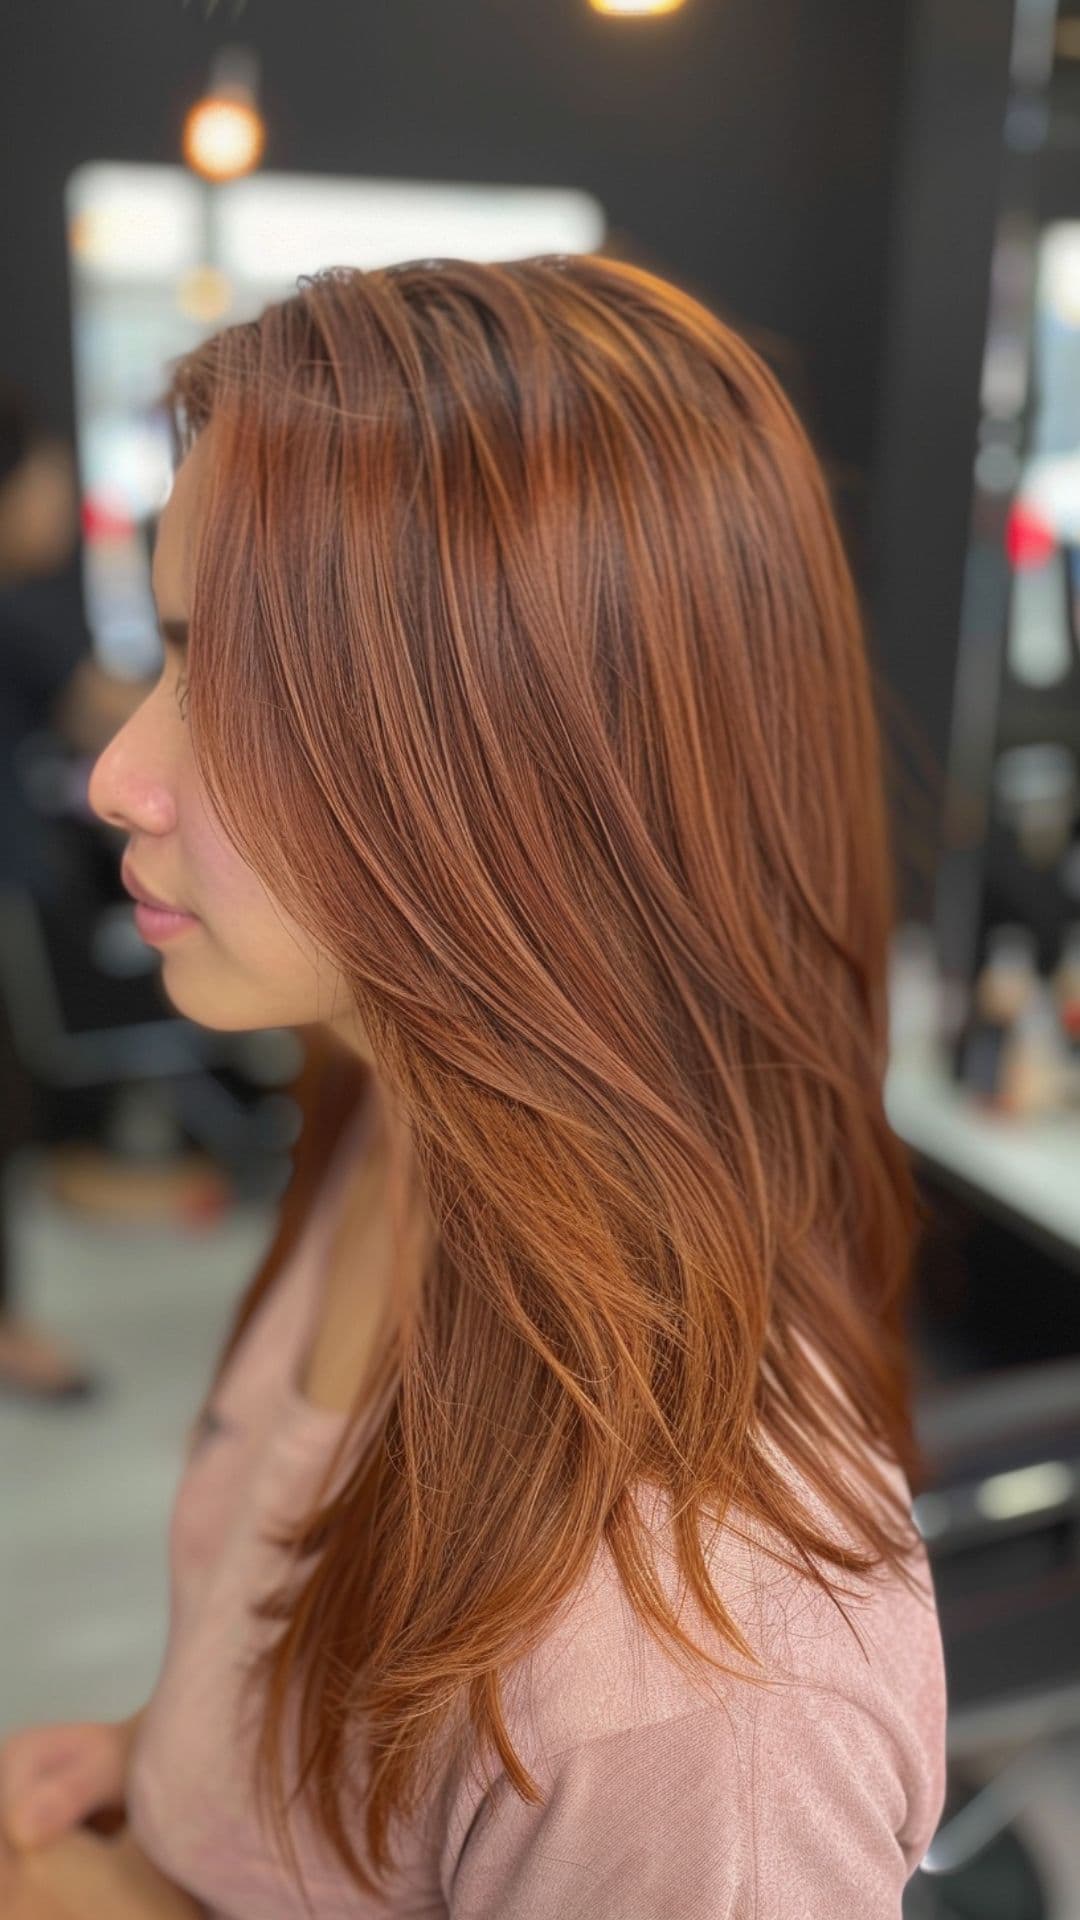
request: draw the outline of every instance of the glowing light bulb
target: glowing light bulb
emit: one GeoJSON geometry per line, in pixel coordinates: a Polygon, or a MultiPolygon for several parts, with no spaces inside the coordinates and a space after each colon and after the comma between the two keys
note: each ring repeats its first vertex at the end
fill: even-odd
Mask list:
{"type": "Polygon", "coordinates": [[[187,164],[204,178],[215,181],[234,179],[252,171],[258,164],[265,146],[265,125],[255,106],[244,99],[210,95],[195,103],[185,118],[182,137],[182,150],[187,164]]]}
{"type": "Polygon", "coordinates": [[[607,15],[635,16],[656,15],[673,12],[684,4],[684,0],[590,0],[591,7],[599,13],[607,15]]]}
{"type": "Polygon", "coordinates": [[[233,282],[223,270],[209,265],[198,265],[187,270],[179,279],[176,286],[176,302],[181,311],[200,323],[211,324],[224,317],[232,306],[234,291],[233,282]]]}

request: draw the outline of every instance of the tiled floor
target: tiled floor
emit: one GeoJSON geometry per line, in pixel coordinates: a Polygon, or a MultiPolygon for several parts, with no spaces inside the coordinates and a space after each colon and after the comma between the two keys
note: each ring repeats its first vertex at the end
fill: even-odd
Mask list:
{"type": "Polygon", "coordinates": [[[237,1209],[226,1224],[207,1229],[106,1224],[61,1210],[43,1190],[35,1153],[25,1149],[6,1169],[12,1260],[21,1307],[62,1336],[108,1379],[106,1390],[92,1400],[48,1405],[0,1393],[0,1733],[28,1720],[122,1716],[136,1709],[154,1682],[163,1647],[167,1604],[166,1529],[187,1426],[203,1389],[232,1305],[252,1272],[274,1222],[267,1207],[237,1209]]]}
{"type": "MultiPolygon", "coordinates": [[[[249,1278],[273,1228],[273,1208],[249,1205],[210,1229],[110,1225],[61,1210],[42,1188],[36,1151],[25,1148],[4,1172],[13,1260],[21,1303],[109,1377],[107,1391],[93,1401],[50,1407],[0,1393],[0,1735],[24,1723],[62,1718],[116,1718],[134,1711],[152,1687],[163,1647],[167,1605],[166,1528],[185,1435],[234,1301],[249,1278]]],[[[1038,1855],[1052,1895],[1051,1920],[1080,1920],[1080,1745],[1075,1759],[1047,1772],[1019,1829],[1038,1855]]],[[[994,1771],[1008,1755],[986,1756],[986,1771],[994,1771]]]]}

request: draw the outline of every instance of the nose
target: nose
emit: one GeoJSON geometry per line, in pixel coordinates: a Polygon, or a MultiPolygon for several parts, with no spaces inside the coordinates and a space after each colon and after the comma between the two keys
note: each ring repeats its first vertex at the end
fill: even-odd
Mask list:
{"type": "Polygon", "coordinates": [[[146,716],[153,701],[145,701],[124,723],[96,758],[87,785],[87,803],[102,821],[131,835],[137,832],[164,834],[176,825],[176,804],[162,741],[146,716]]]}

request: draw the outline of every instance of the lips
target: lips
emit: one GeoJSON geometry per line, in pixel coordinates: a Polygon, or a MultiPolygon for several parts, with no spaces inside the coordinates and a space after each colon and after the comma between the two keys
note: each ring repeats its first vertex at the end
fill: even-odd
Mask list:
{"type": "Polygon", "coordinates": [[[187,914],[188,910],[182,908],[152,893],[141,884],[125,860],[121,865],[121,875],[122,883],[135,900],[150,907],[176,914],[187,914]]]}

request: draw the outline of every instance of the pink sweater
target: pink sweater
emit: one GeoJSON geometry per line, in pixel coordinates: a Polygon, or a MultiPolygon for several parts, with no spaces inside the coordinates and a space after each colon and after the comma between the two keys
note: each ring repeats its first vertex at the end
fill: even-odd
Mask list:
{"type": "MultiPolygon", "coordinates": [[[[487,1791],[479,1767],[447,1768],[411,1825],[390,1830],[405,1868],[385,1905],[362,1896],[301,1814],[292,1823],[317,1920],[374,1920],[381,1914],[491,1920],[900,1920],[902,1889],[932,1839],[945,1802],[946,1685],[938,1616],[925,1554],[917,1600],[898,1582],[866,1584],[844,1602],[866,1647],[865,1657],[835,1606],[726,1528],[710,1550],[726,1604],[781,1684],[763,1690],[720,1675],[695,1687],[636,1622],[606,1555],[537,1653],[519,1663],[504,1690],[512,1740],[546,1796],[542,1806],[522,1803],[501,1771],[487,1791]]],[[[180,1478],[169,1528],[171,1607],[166,1654],[132,1753],[128,1807],[134,1837],[160,1868],[202,1902],[211,1920],[301,1920],[301,1894],[258,1826],[248,1784],[250,1751],[230,1738],[237,1658],[255,1644],[246,1606],[282,1569],[276,1551],[258,1538],[261,1524],[301,1510],[346,1416],[307,1403],[296,1384],[317,1308],[323,1259],[358,1130],[344,1134],[300,1244],[256,1314],[217,1391],[214,1416],[180,1478]]],[[[361,1818],[353,1842],[365,1857],[361,1818]]],[[[696,1613],[682,1616],[700,1640],[696,1613]]]]}

